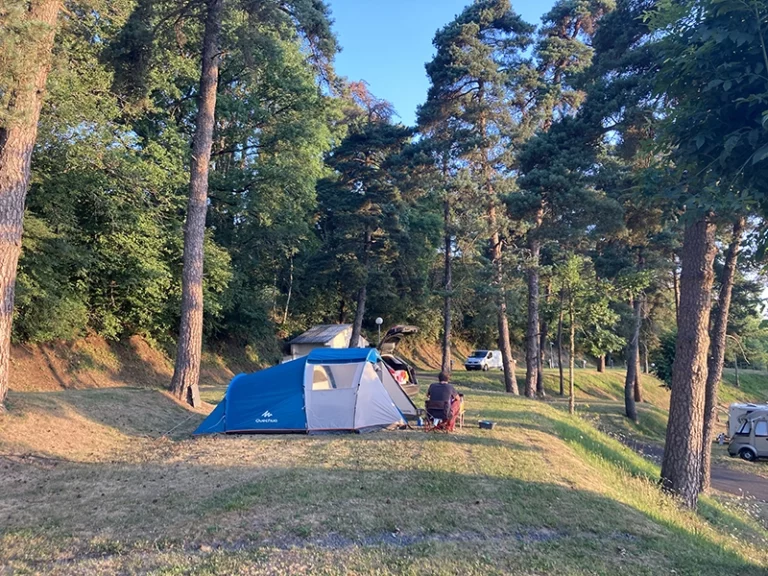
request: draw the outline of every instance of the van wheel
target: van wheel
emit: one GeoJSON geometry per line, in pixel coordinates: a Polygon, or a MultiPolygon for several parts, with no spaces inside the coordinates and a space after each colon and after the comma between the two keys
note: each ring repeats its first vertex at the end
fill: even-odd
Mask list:
{"type": "Polygon", "coordinates": [[[487,364],[484,364],[482,370],[485,372],[489,370],[489,368],[487,364]]]}
{"type": "Polygon", "coordinates": [[[739,456],[743,459],[747,461],[752,462],[756,460],[756,458],[755,454],[751,449],[747,448],[742,448],[739,453],[739,456]]]}

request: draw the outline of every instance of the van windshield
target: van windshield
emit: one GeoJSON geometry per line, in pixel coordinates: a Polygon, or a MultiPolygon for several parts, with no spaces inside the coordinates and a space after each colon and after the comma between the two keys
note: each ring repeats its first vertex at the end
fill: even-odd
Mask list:
{"type": "Polygon", "coordinates": [[[487,355],[487,351],[485,350],[476,350],[471,356],[471,358],[483,358],[487,355]]]}

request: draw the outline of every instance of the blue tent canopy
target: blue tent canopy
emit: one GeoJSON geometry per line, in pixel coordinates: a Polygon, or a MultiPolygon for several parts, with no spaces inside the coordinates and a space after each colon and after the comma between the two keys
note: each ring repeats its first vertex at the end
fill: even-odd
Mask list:
{"type": "Polygon", "coordinates": [[[219,433],[243,431],[282,431],[286,432],[305,431],[307,427],[304,406],[304,371],[307,358],[302,358],[261,371],[249,374],[240,374],[234,377],[229,385],[223,400],[193,434],[219,433]]]}
{"type": "Polygon", "coordinates": [[[318,348],[311,351],[306,360],[311,364],[332,364],[353,363],[370,362],[375,363],[379,361],[380,357],[377,349],[373,348],[347,348],[343,349],[325,348],[318,348]]]}

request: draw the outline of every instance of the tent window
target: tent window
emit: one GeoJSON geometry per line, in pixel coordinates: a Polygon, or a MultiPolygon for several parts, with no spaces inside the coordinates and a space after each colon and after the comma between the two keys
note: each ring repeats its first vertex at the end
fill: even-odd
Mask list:
{"type": "Polygon", "coordinates": [[[323,390],[348,389],[353,387],[356,383],[355,378],[358,366],[357,364],[341,364],[337,365],[314,365],[313,369],[312,390],[318,391],[323,390]]]}
{"type": "Polygon", "coordinates": [[[768,422],[764,421],[757,421],[755,428],[755,436],[762,437],[768,437],[768,422]]]}

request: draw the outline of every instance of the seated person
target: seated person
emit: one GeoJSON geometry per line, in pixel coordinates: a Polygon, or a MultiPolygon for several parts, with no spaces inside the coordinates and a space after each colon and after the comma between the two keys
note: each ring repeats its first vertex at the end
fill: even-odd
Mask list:
{"type": "Polygon", "coordinates": [[[429,415],[434,418],[439,418],[447,421],[447,429],[453,431],[456,419],[461,407],[461,398],[459,394],[449,382],[449,375],[444,372],[440,372],[438,379],[439,381],[431,384],[428,390],[427,395],[426,408],[429,415]]]}

